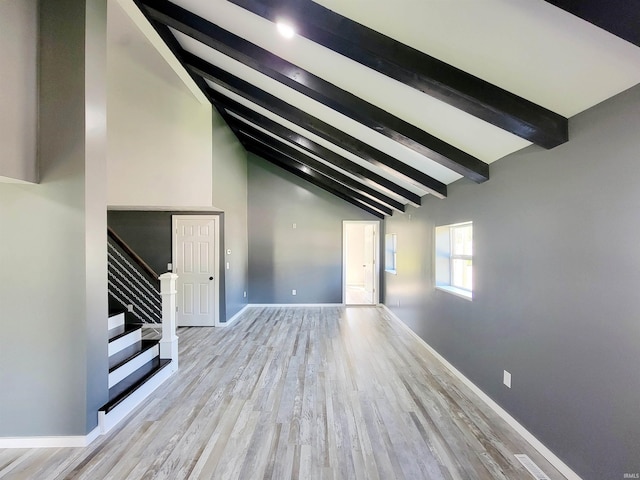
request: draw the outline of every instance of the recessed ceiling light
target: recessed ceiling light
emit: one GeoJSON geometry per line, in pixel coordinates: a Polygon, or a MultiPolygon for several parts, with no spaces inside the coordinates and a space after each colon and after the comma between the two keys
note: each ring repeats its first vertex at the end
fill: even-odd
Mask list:
{"type": "Polygon", "coordinates": [[[294,37],[295,33],[295,32],[294,28],[290,25],[286,23],[281,22],[277,22],[277,28],[280,34],[286,38],[289,39],[294,37]]]}

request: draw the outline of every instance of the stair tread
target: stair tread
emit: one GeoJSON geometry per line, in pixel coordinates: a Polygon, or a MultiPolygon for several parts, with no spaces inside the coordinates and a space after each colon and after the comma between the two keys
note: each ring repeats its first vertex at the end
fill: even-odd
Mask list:
{"type": "Polygon", "coordinates": [[[109,343],[113,342],[126,335],[137,330],[141,330],[141,326],[125,324],[124,329],[125,330],[114,335],[109,337],[109,343]]]}
{"type": "Polygon", "coordinates": [[[126,358],[122,360],[113,366],[109,368],[109,373],[111,373],[143,353],[148,350],[159,344],[159,340],[142,339],[140,349],[126,358]]]}
{"type": "Polygon", "coordinates": [[[150,379],[170,363],[171,359],[161,359],[157,357],[152,360],[141,367],[109,390],[109,401],[98,410],[108,413],[128,397],[150,379]]]}

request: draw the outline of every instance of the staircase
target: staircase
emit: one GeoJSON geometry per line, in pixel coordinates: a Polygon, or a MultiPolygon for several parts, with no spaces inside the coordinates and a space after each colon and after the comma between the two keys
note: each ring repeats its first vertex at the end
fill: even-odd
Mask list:
{"type": "Polygon", "coordinates": [[[160,339],[142,339],[142,327],[138,325],[126,325],[125,320],[125,312],[120,312],[109,317],[109,374],[108,378],[109,394],[109,401],[99,409],[98,416],[100,431],[105,434],[134,409],[152,392],[172,374],[176,369],[168,368],[173,360],[160,358],[160,339]]]}
{"type": "Polygon", "coordinates": [[[108,384],[109,392],[108,401],[98,410],[98,422],[101,433],[106,433],[131,412],[161,384],[178,369],[178,339],[175,333],[175,283],[177,275],[168,273],[158,276],[113,230],[108,229],[108,289],[110,312],[112,308],[116,311],[108,317],[108,345],[109,365],[108,384]],[[162,329],[162,338],[143,338],[143,324],[162,329]]]}

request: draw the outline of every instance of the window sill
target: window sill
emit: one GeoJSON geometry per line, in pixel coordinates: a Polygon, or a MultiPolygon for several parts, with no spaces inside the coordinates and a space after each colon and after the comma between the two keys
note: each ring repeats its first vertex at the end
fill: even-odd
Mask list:
{"type": "Polygon", "coordinates": [[[385,269],[385,272],[388,273],[395,275],[397,275],[397,271],[395,269],[391,270],[393,269],[385,269]]]}
{"type": "Polygon", "coordinates": [[[472,292],[455,287],[447,285],[439,285],[434,288],[454,295],[469,301],[472,301],[472,292]]]}

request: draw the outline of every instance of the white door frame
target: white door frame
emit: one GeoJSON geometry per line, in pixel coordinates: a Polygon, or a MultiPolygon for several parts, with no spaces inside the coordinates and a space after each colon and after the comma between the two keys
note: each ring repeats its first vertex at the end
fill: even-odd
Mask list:
{"type": "Polygon", "coordinates": [[[178,258],[177,251],[177,225],[179,219],[190,220],[195,220],[210,219],[214,221],[214,273],[214,300],[213,311],[214,319],[213,326],[220,326],[220,278],[221,273],[220,268],[220,215],[183,215],[177,214],[172,216],[172,271],[176,274],[176,264],[178,258]]]}
{"type": "Polygon", "coordinates": [[[380,300],[379,294],[380,290],[380,235],[381,221],[359,221],[343,220],[343,227],[342,231],[343,239],[342,279],[343,288],[342,289],[342,298],[343,304],[346,304],[346,299],[347,281],[346,277],[347,253],[347,245],[346,224],[363,224],[374,225],[375,229],[374,246],[374,263],[373,268],[374,286],[373,305],[379,304],[380,300]]]}

